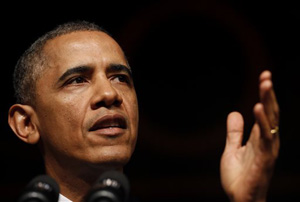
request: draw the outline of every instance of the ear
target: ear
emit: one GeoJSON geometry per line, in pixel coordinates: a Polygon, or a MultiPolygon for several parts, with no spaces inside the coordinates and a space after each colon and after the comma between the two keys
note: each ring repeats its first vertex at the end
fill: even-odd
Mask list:
{"type": "Polygon", "coordinates": [[[11,128],[17,136],[19,138],[25,142],[30,144],[34,144],[38,142],[40,137],[37,127],[36,123],[35,114],[36,116],[35,111],[31,106],[27,105],[15,104],[9,109],[8,120],[8,124],[9,124],[11,128]]]}

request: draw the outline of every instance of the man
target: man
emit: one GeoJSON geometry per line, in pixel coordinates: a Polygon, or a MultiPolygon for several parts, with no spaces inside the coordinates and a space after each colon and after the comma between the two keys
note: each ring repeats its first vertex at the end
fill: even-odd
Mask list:
{"type": "MultiPolygon", "coordinates": [[[[138,103],[129,65],[122,50],[115,40],[95,24],[84,22],[72,22],[60,26],[37,40],[21,57],[16,67],[14,75],[14,85],[18,102],[9,109],[8,122],[15,134],[26,143],[39,145],[45,162],[46,173],[55,179],[59,184],[61,191],[60,199],[68,199],[72,201],[81,201],[101,173],[112,169],[121,171],[132,155],[136,143],[138,127],[138,103]]],[[[227,143],[221,161],[221,176],[224,189],[232,201],[265,201],[268,186],[279,148],[279,140],[277,127],[279,116],[278,107],[272,87],[271,74],[268,70],[261,74],[260,81],[260,92],[261,102],[254,107],[254,113],[256,121],[247,145],[241,147],[241,142],[243,135],[243,120],[240,114],[236,112],[231,113],[228,117],[227,143]]]]}

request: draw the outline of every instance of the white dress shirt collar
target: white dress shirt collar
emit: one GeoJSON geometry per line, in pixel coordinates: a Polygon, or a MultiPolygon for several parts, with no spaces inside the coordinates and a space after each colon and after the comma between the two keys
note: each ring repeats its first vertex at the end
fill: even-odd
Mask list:
{"type": "Polygon", "coordinates": [[[73,202],[61,194],[59,194],[59,197],[58,202],[73,202]]]}

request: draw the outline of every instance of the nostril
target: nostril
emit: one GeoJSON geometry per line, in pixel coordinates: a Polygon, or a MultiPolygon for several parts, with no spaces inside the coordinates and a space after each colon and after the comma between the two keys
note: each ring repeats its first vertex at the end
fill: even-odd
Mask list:
{"type": "Polygon", "coordinates": [[[103,100],[95,103],[92,107],[92,109],[97,109],[103,107],[109,108],[109,107],[113,106],[117,106],[117,107],[121,105],[122,101],[118,99],[113,99],[115,100],[103,100]]]}
{"type": "Polygon", "coordinates": [[[114,106],[120,106],[122,102],[121,100],[116,100],[114,104],[114,106]]]}
{"type": "Polygon", "coordinates": [[[97,109],[105,106],[105,102],[104,101],[100,101],[92,105],[92,109],[97,109]]]}

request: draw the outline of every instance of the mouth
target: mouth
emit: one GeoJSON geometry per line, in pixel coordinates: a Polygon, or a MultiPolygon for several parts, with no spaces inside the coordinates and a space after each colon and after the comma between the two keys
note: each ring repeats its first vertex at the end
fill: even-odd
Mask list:
{"type": "Polygon", "coordinates": [[[127,128],[127,124],[125,118],[122,116],[118,114],[113,114],[109,115],[106,115],[97,120],[89,130],[89,132],[97,131],[101,131],[114,130],[112,131],[118,130],[122,130],[127,128]]]}

